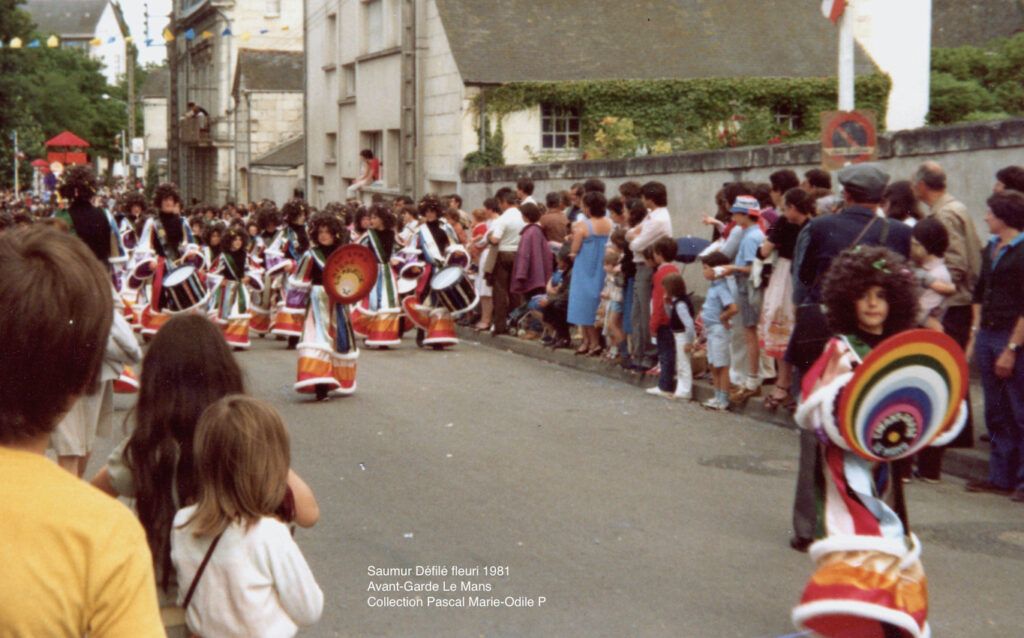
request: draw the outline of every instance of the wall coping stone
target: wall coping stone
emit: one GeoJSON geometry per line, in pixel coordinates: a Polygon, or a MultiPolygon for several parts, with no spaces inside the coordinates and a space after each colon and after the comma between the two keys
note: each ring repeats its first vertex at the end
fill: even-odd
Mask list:
{"type": "MultiPolygon", "coordinates": [[[[512,182],[522,177],[529,177],[537,181],[558,180],[580,181],[589,178],[614,178],[727,170],[741,173],[747,170],[821,164],[820,144],[816,142],[730,148],[710,151],[698,151],[616,160],[580,160],[524,165],[514,165],[462,171],[462,182],[473,183],[512,182]]],[[[957,124],[939,127],[928,127],[879,135],[879,160],[901,157],[925,156],[950,153],[1020,147],[1024,146],[1024,117],[998,121],[957,124]]]]}

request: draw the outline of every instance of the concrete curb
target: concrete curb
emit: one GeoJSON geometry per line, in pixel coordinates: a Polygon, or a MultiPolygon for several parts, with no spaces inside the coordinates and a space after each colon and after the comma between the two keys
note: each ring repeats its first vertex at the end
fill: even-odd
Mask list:
{"type": "MultiPolygon", "coordinates": [[[[487,333],[479,333],[469,328],[458,326],[457,332],[460,339],[477,343],[484,346],[506,351],[610,378],[642,389],[655,385],[657,379],[634,374],[595,358],[576,356],[572,350],[565,349],[555,350],[542,346],[538,341],[529,341],[506,335],[494,336],[487,333]]],[[[984,480],[988,478],[988,444],[978,443],[975,449],[948,449],[943,458],[943,473],[969,480],[984,480]]],[[[765,409],[762,401],[755,399],[743,406],[730,408],[730,412],[762,423],[796,430],[795,424],[787,412],[780,410],[773,412],[765,409]]],[[[694,401],[698,403],[712,398],[713,390],[705,381],[695,381],[693,391],[694,401]]]]}

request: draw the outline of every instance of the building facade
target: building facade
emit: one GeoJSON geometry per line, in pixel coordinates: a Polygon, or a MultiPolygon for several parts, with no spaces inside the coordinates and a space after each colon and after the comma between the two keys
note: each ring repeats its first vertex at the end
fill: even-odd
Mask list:
{"type": "MultiPolygon", "coordinates": [[[[421,195],[426,192],[450,193],[459,189],[465,157],[486,142],[475,103],[483,88],[518,82],[594,80],[767,77],[831,77],[836,73],[837,37],[834,26],[807,0],[762,0],[756,13],[749,10],[749,0],[653,0],[576,2],[572,0],[483,2],[479,0],[304,0],[308,26],[306,34],[306,165],[308,198],[316,205],[344,198],[346,189],[360,174],[359,151],[370,148],[382,162],[381,181],[364,190],[364,196],[372,193],[421,195]]],[[[580,113],[575,109],[543,104],[501,116],[505,163],[520,164],[578,158],[580,143],[580,113]]],[[[938,45],[977,44],[997,35],[1007,35],[1020,25],[1021,6],[1013,0],[978,2],[934,0],[933,41],[938,45]]],[[[875,70],[868,58],[858,52],[858,73],[875,70]]]]}
{"type": "Polygon", "coordinates": [[[176,38],[168,44],[168,61],[171,79],[169,110],[170,127],[168,136],[170,177],[179,183],[186,200],[219,204],[235,200],[239,193],[237,158],[236,105],[233,88],[240,49],[270,49],[301,52],[303,41],[303,0],[174,0],[170,29],[176,38]],[[204,116],[192,117],[187,108],[190,101],[206,112],[204,116]]]}
{"type": "Polygon", "coordinates": [[[59,37],[61,47],[82,50],[103,64],[103,73],[109,85],[115,85],[126,69],[126,55],[125,44],[113,10],[108,0],[28,0],[22,8],[30,14],[43,41],[53,34],[59,37]]]}
{"type": "Polygon", "coordinates": [[[145,174],[149,174],[149,167],[155,165],[158,179],[162,181],[167,179],[168,117],[169,74],[166,65],[150,71],[140,89],[138,98],[142,105],[144,150],[145,174]]]}

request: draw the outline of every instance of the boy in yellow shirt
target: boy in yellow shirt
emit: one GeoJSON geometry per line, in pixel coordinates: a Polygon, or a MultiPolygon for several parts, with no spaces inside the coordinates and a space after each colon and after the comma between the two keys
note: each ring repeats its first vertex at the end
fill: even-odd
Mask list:
{"type": "Polygon", "coordinates": [[[87,393],[96,381],[112,319],[111,281],[98,261],[82,240],[50,228],[36,227],[0,235],[0,443],[0,504],[0,637],[164,637],[157,604],[151,557],[142,527],[126,507],[64,471],[43,456],[52,430],[78,397],[87,393]]]}

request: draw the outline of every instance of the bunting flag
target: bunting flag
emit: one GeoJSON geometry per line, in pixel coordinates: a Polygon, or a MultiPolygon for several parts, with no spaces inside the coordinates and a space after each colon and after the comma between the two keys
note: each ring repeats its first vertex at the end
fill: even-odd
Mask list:
{"type": "Polygon", "coordinates": [[[175,41],[175,35],[171,32],[169,28],[165,28],[162,34],[165,41],[169,43],[175,41]]]}
{"type": "Polygon", "coordinates": [[[40,40],[36,39],[33,39],[32,41],[28,43],[27,48],[38,48],[42,45],[41,44],[40,40]]]}
{"type": "Polygon", "coordinates": [[[196,34],[194,29],[190,28],[184,32],[184,36],[187,41],[192,41],[196,38],[196,34]]]}
{"type": "Polygon", "coordinates": [[[13,49],[20,49],[22,46],[22,41],[19,37],[14,37],[10,42],[9,47],[13,49]]]}
{"type": "Polygon", "coordinates": [[[202,39],[207,39],[212,38],[214,34],[212,32],[208,31],[203,31],[201,35],[202,39]]]}
{"type": "Polygon", "coordinates": [[[130,35],[124,38],[124,40],[126,44],[130,44],[134,41],[134,37],[130,35]]]}
{"type": "Polygon", "coordinates": [[[60,41],[57,35],[52,35],[46,40],[47,47],[51,48],[55,48],[59,47],[60,41]]]}
{"type": "Polygon", "coordinates": [[[103,42],[102,39],[97,37],[97,38],[90,40],[89,44],[94,47],[102,45],[103,42]]]}
{"type": "MultiPolygon", "coordinates": [[[[61,40],[57,34],[52,34],[44,40],[34,39],[26,44],[21,38],[16,37],[7,42],[0,40],[0,48],[6,47],[11,49],[32,48],[60,48],[61,40]]],[[[97,47],[107,44],[113,44],[122,38],[125,44],[132,44],[136,38],[130,35],[122,37],[116,34],[111,36],[95,37],[88,41],[88,46],[97,47]]],[[[182,34],[187,41],[193,41],[199,38],[206,40],[214,38],[218,33],[206,29],[197,34],[195,29],[190,28],[182,34]]],[[[161,36],[165,43],[172,43],[179,37],[168,27],[163,29],[161,36]]],[[[146,38],[143,42],[146,47],[163,46],[155,38],[146,38]]],[[[243,41],[248,41],[256,34],[246,30],[237,36],[243,41]]],[[[236,37],[230,26],[225,28],[218,34],[223,37],[236,37]]],[[[278,28],[263,28],[258,30],[259,35],[273,34],[278,28]]],[[[279,30],[283,32],[291,31],[290,25],[282,25],[279,30]]],[[[834,0],[844,5],[846,0],[834,0]]]]}
{"type": "Polygon", "coordinates": [[[233,35],[231,30],[229,26],[222,31],[221,35],[227,37],[227,36],[231,36],[233,35]]]}
{"type": "Polygon", "coordinates": [[[111,36],[107,39],[107,43],[109,44],[112,44],[116,42],[116,36],[111,36]]]}
{"type": "Polygon", "coordinates": [[[822,14],[836,25],[846,9],[847,0],[823,0],[822,5],[822,14]]]}
{"type": "Polygon", "coordinates": [[[249,32],[243,32],[240,37],[240,38],[243,42],[247,42],[250,39],[251,35],[249,32]]]}

